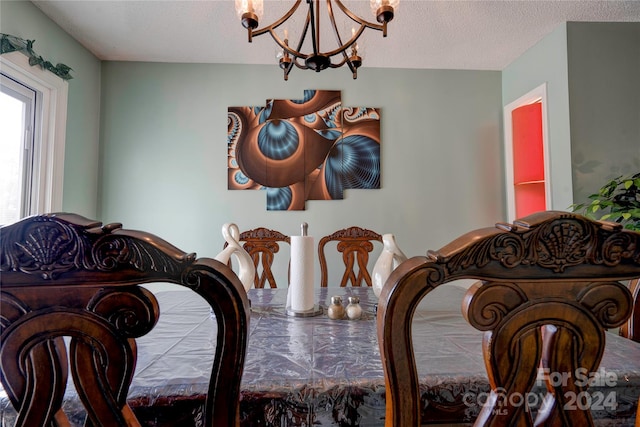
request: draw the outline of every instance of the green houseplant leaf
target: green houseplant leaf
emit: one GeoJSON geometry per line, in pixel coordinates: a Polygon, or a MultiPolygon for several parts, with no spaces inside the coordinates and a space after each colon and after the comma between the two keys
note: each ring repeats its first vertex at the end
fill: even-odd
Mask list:
{"type": "Polygon", "coordinates": [[[578,212],[588,217],[598,220],[617,222],[622,224],[625,228],[637,231],[640,231],[640,172],[630,176],[621,176],[608,182],[601,187],[597,193],[588,196],[589,202],[574,204],[569,207],[574,212],[578,212]]]}

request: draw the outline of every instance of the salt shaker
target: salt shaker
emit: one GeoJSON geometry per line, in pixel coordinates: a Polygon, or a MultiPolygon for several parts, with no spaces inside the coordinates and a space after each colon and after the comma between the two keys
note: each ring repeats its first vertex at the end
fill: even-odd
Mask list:
{"type": "Polygon", "coordinates": [[[345,310],[342,304],[342,300],[340,296],[331,296],[331,302],[327,309],[327,314],[330,319],[343,319],[345,314],[345,310]]]}
{"type": "Polygon", "coordinates": [[[359,298],[355,296],[348,296],[348,304],[346,308],[346,312],[347,316],[350,320],[356,320],[361,318],[362,314],[362,309],[359,302],[359,298]]]}

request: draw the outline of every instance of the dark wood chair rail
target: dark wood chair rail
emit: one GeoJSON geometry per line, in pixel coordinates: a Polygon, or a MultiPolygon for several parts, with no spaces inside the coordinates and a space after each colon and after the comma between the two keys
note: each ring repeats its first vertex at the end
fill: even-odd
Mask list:
{"type": "Polygon", "coordinates": [[[372,286],[371,276],[368,270],[369,254],[374,250],[374,242],[379,241],[382,245],[382,235],[370,230],[355,226],[343,229],[321,238],[318,244],[318,252],[321,274],[321,287],[328,287],[328,269],[325,248],[328,242],[337,241],[336,250],[341,253],[345,269],[340,282],[340,287],[345,287],[350,282],[352,286],[362,286],[363,282],[368,286],[372,286]]]}
{"type": "MultiPolygon", "coordinates": [[[[517,393],[524,397],[534,384],[539,365],[553,373],[575,373],[580,368],[592,373],[597,371],[605,347],[605,329],[619,327],[630,317],[633,301],[629,288],[620,283],[640,276],[640,233],[622,229],[619,224],[596,222],[575,214],[548,211],[534,214],[510,224],[499,224],[494,228],[481,229],[465,234],[438,251],[429,251],[427,257],[414,257],[400,265],[389,277],[380,295],[377,318],[378,337],[386,384],[386,427],[405,427],[421,425],[418,379],[413,353],[411,326],[413,314],[419,301],[436,287],[454,280],[468,278],[481,280],[467,291],[462,305],[465,318],[475,328],[484,331],[483,351],[492,392],[476,421],[476,425],[507,426],[533,424],[525,405],[517,405],[508,397],[517,393]]],[[[593,426],[590,409],[563,411],[567,398],[586,389],[573,374],[565,381],[547,381],[547,411],[538,410],[536,425],[593,426]]]]}
{"type": "MultiPolygon", "coordinates": [[[[290,245],[290,237],[278,231],[261,227],[249,230],[240,233],[239,241],[244,242],[242,246],[252,258],[256,269],[256,274],[254,280],[254,286],[256,289],[263,288],[267,282],[271,288],[277,288],[277,284],[273,274],[272,269],[275,257],[280,249],[280,244],[285,243],[290,245]]],[[[224,248],[229,245],[225,241],[224,248]]]]}
{"type": "Polygon", "coordinates": [[[248,340],[249,303],[242,284],[229,267],[217,261],[185,253],[156,236],[140,231],[122,229],[120,224],[102,224],[77,215],[61,213],[30,217],[14,224],[0,228],[0,286],[1,292],[0,379],[19,415],[16,426],[70,425],[61,407],[70,368],[76,390],[87,411],[90,425],[132,426],[140,425],[126,402],[127,393],[136,367],[136,339],[154,328],[160,314],[155,296],[139,284],[161,282],[183,285],[203,297],[214,311],[218,330],[217,342],[206,404],[204,425],[229,427],[238,425],[240,385],[248,340]],[[64,336],[71,337],[68,351],[63,340],[64,336]]]}

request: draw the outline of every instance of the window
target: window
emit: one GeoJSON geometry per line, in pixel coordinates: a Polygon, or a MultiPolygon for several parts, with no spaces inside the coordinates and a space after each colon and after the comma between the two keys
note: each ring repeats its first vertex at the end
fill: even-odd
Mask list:
{"type": "Polygon", "coordinates": [[[28,57],[17,51],[0,56],[0,225],[12,222],[29,215],[60,211],[62,207],[62,193],[64,165],[64,154],[68,84],[56,75],[37,66],[30,67],[28,57]]]}
{"type": "Polygon", "coordinates": [[[31,182],[33,161],[35,134],[35,115],[37,92],[30,88],[8,77],[8,76],[0,72],[0,224],[8,224],[28,215],[30,211],[31,182]]]}

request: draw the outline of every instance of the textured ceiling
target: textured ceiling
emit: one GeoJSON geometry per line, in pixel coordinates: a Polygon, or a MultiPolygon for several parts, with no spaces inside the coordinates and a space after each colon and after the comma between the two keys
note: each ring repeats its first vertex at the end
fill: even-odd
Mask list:
{"type": "MultiPolygon", "coordinates": [[[[395,18],[388,26],[388,37],[383,38],[381,32],[368,30],[358,42],[364,53],[364,67],[501,70],[564,21],[640,21],[640,0],[572,1],[461,1],[401,0],[395,18]]],[[[45,0],[32,2],[73,37],[102,60],[250,64],[275,64],[275,45],[268,35],[256,37],[251,45],[235,13],[233,0],[141,0],[100,1],[96,0],[45,0]]],[[[270,23],[290,7],[293,1],[265,0],[265,13],[260,26],[270,23]]],[[[367,20],[375,21],[366,0],[344,0],[345,4],[367,20]]]]}

